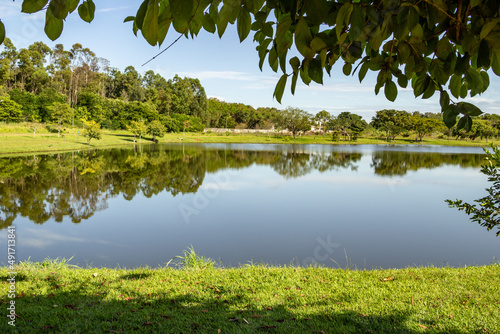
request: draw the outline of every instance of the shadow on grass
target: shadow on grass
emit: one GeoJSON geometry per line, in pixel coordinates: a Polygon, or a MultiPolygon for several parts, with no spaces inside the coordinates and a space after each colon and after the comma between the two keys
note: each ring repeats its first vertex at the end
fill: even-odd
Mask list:
{"type": "Polygon", "coordinates": [[[120,279],[129,280],[137,280],[147,278],[151,276],[151,274],[149,273],[129,273],[131,274],[127,274],[120,277],[120,279]]]}
{"type": "MultiPolygon", "coordinates": [[[[195,292],[188,292],[184,294],[172,294],[168,292],[168,285],[160,295],[136,295],[134,290],[114,291],[118,299],[106,300],[106,290],[97,282],[90,282],[76,287],[71,291],[61,292],[58,288],[49,290],[45,294],[34,296],[26,296],[16,299],[16,312],[18,316],[15,323],[17,331],[24,333],[45,333],[49,332],[66,333],[128,333],[132,332],[147,333],[217,333],[219,329],[225,333],[420,333],[427,326],[426,332],[439,332],[438,328],[429,323],[424,323],[418,328],[408,328],[407,324],[411,314],[366,315],[354,310],[345,309],[341,303],[319,301],[316,305],[306,305],[299,299],[286,302],[286,306],[274,301],[263,307],[257,305],[250,291],[242,296],[227,291],[220,294],[210,291],[213,295],[201,297],[195,292]],[[307,313],[307,308],[313,306],[323,311],[307,313]]],[[[4,333],[8,325],[6,320],[0,324],[0,331],[4,333]]],[[[467,333],[447,328],[446,333],[467,333]]],[[[7,307],[7,301],[0,300],[2,307],[7,307]]]]}

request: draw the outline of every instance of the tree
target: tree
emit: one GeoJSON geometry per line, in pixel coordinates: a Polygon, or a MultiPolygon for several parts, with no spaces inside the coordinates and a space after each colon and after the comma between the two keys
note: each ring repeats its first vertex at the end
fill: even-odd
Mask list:
{"type": "Polygon", "coordinates": [[[416,140],[423,141],[424,136],[440,129],[441,124],[438,120],[429,118],[423,117],[419,115],[411,115],[410,118],[413,130],[415,131],[416,136],[416,140]]]}
{"type": "Polygon", "coordinates": [[[287,129],[288,131],[292,132],[294,138],[296,138],[297,133],[301,131],[307,131],[311,129],[311,115],[305,111],[295,108],[289,107],[286,109],[278,112],[276,122],[279,127],[283,129],[287,129]]]}
{"type": "Polygon", "coordinates": [[[318,123],[319,123],[320,129],[323,133],[323,137],[324,135],[326,125],[327,127],[328,122],[330,122],[332,118],[331,114],[326,111],[327,110],[323,110],[319,112],[314,116],[314,120],[318,123]]]}
{"type": "Polygon", "coordinates": [[[332,118],[328,125],[332,128],[335,132],[333,136],[335,141],[337,136],[341,133],[344,137],[344,139],[357,140],[358,135],[365,130],[368,125],[359,115],[348,112],[341,112],[336,118],[332,118]]]}
{"type": "Polygon", "coordinates": [[[65,103],[55,102],[49,108],[51,115],[52,120],[57,122],[58,124],[58,137],[60,136],[61,126],[62,122],[66,121],[68,122],[70,121],[73,114],[73,111],[69,104],[65,103]]]}
{"type": "Polygon", "coordinates": [[[36,133],[40,128],[40,123],[36,122],[38,121],[34,121],[29,124],[29,128],[32,132],[33,130],[33,139],[35,139],[35,135],[36,133]]]}
{"type": "Polygon", "coordinates": [[[9,98],[4,96],[0,96],[0,121],[7,122],[20,122],[22,115],[22,106],[17,103],[9,98]]]}
{"type": "Polygon", "coordinates": [[[484,150],[487,156],[486,159],[486,163],[482,165],[481,173],[482,173],[488,176],[488,181],[492,182],[492,186],[486,190],[488,195],[474,201],[478,204],[470,204],[461,200],[446,200],[450,207],[455,207],[460,211],[464,210],[467,215],[472,215],[471,220],[474,221],[490,230],[497,226],[497,230],[496,236],[500,236],[500,153],[500,149],[491,145],[492,151],[486,148],[484,150]]]}
{"type": "Polygon", "coordinates": [[[375,128],[386,132],[386,141],[394,140],[396,136],[406,130],[411,130],[410,114],[406,111],[392,110],[381,110],[376,112],[376,115],[372,119],[371,125],[375,128]]]}
{"type": "MultiPolygon", "coordinates": [[[[281,100],[288,78],[291,77],[291,90],[293,94],[299,77],[306,85],[313,81],[322,85],[324,72],[329,74],[336,61],[343,62],[343,74],[348,75],[358,72],[359,81],[363,80],[368,70],[378,73],[375,88],[377,95],[382,88],[387,99],[394,102],[398,93],[397,85],[402,88],[411,87],[416,97],[428,98],[439,91],[444,123],[450,128],[457,123],[456,116],[463,115],[457,125],[459,129],[471,130],[472,117],[482,114],[481,110],[469,103],[458,102],[459,98],[480,94],[488,88],[489,80],[487,70],[491,68],[496,75],[500,75],[500,31],[498,5],[496,1],[449,0],[431,1],[391,1],[369,0],[356,2],[324,0],[307,1],[267,0],[253,1],[225,0],[221,6],[221,0],[189,1],[143,1],[135,16],[129,16],[124,21],[132,23],[134,33],[140,32],[150,45],[163,45],[170,25],[179,33],[193,37],[202,29],[223,36],[228,24],[236,24],[240,41],[245,41],[251,30],[255,31],[254,40],[258,42],[259,66],[267,59],[274,72],[283,72],[274,91],[277,101],[281,100]],[[289,51],[293,45],[298,50],[299,56],[289,51]],[[450,100],[449,91],[457,100],[450,100]]],[[[45,31],[50,40],[56,40],[62,32],[63,20],[77,8],[78,3],[73,0],[51,0],[49,6],[45,6],[48,1],[24,0],[22,12],[30,13],[47,9],[45,31]]],[[[96,8],[92,0],[82,2],[78,8],[79,15],[85,22],[92,22],[96,8]]],[[[5,37],[5,27],[0,22],[0,43],[5,37]]]]}
{"type": "Polygon", "coordinates": [[[147,127],[147,133],[152,135],[152,141],[155,142],[155,137],[163,137],[165,133],[165,128],[162,123],[158,120],[153,120],[147,127]]]}
{"type": "Polygon", "coordinates": [[[88,139],[88,144],[90,144],[90,140],[93,139],[100,140],[102,137],[102,131],[100,126],[101,125],[92,120],[90,121],[84,121],[84,125],[85,127],[82,135],[88,139]]]}
{"type": "Polygon", "coordinates": [[[144,123],[143,121],[132,121],[128,127],[127,128],[128,130],[134,134],[134,143],[135,141],[136,136],[139,136],[139,141],[140,143],[143,134],[147,133],[148,128],[144,123]]]}

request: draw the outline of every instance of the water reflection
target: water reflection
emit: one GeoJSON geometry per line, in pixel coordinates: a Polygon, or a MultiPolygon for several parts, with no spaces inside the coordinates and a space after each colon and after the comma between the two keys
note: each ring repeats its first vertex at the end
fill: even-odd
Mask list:
{"type": "Polygon", "coordinates": [[[0,230],[9,227],[17,216],[27,217],[36,224],[42,224],[51,219],[60,222],[68,216],[74,224],[92,217],[96,212],[108,209],[108,199],[121,195],[128,201],[140,194],[148,198],[166,190],[174,196],[179,194],[196,193],[204,181],[206,174],[229,168],[239,169],[255,165],[269,166],[277,173],[287,179],[301,177],[315,171],[321,172],[349,170],[356,171],[363,154],[371,155],[374,174],[381,176],[401,176],[421,168],[435,168],[444,165],[457,165],[463,167],[480,167],[485,155],[479,154],[385,151],[340,150],[331,148],[308,151],[305,146],[280,146],[256,149],[251,146],[235,149],[214,145],[208,149],[202,145],[154,145],[150,146],[138,146],[132,149],[115,149],[48,155],[0,158],[0,230]]]}

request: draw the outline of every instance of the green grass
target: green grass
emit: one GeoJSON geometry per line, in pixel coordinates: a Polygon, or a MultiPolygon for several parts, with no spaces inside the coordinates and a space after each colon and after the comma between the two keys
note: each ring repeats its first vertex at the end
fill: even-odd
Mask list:
{"type": "MultiPolygon", "coordinates": [[[[249,265],[238,268],[223,269],[208,265],[191,248],[183,255],[196,264],[183,269],[161,268],[112,269],[108,268],[77,268],[70,266],[66,260],[22,263],[16,267],[16,331],[23,333],[129,333],[134,332],[159,333],[263,333],[499,333],[500,326],[500,265],[457,268],[415,268],[363,271],[319,268],[273,267],[249,265]]],[[[0,324],[0,333],[15,332],[4,318],[0,324]]],[[[6,291],[9,268],[1,267],[0,274],[6,291]]],[[[10,300],[5,294],[0,300],[4,314],[10,300]]]]}

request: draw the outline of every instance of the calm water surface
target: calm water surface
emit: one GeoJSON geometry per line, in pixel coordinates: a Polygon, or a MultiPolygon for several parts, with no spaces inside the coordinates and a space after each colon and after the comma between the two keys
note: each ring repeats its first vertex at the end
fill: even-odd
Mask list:
{"type": "Polygon", "coordinates": [[[40,261],[47,257],[73,257],[72,264],[116,267],[161,266],[192,245],[197,253],[220,260],[224,266],[237,266],[251,261],[255,263],[308,265],[317,263],[331,267],[384,268],[420,265],[453,266],[490,264],[500,258],[500,238],[468,219],[464,213],[448,207],[444,200],[460,198],[470,202],[484,195],[489,182],[478,170],[484,158],[481,148],[418,146],[371,146],[194,144],[139,146],[133,149],[118,149],[47,155],[0,158],[0,244],[6,245],[8,225],[16,225],[17,260],[40,261]]]}

